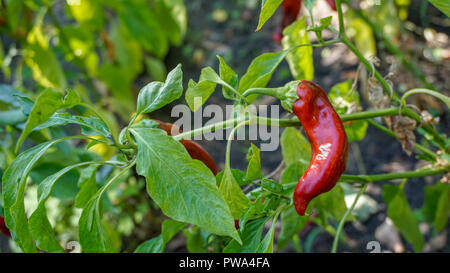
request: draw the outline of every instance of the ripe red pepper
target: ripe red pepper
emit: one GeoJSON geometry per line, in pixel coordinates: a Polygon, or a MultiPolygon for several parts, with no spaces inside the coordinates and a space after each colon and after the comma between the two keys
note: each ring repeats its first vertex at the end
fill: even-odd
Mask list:
{"type": "Polygon", "coordinates": [[[332,10],[336,11],[337,9],[336,10],[336,5],[335,0],[327,0],[328,3],[332,10]]]}
{"type": "Polygon", "coordinates": [[[298,118],[304,128],[311,145],[312,155],[309,165],[307,169],[299,180],[294,192],[294,204],[298,214],[303,216],[310,201],[317,196],[330,190],[335,186],[339,178],[346,168],[346,164],[348,151],[348,140],[341,120],[331,104],[326,94],[321,87],[310,81],[302,80],[297,89],[298,100],[293,103],[293,112],[298,118]]]}
{"type": "MultiPolygon", "coordinates": [[[[217,175],[218,172],[217,167],[213,159],[205,149],[199,144],[191,140],[180,140],[181,144],[182,144],[193,159],[196,159],[201,161],[211,170],[214,175],[217,175]]],[[[165,130],[169,136],[176,135],[181,133],[181,131],[178,127],[173,124],[155,120],[159,124],[159,128],[165,130]]]]}
{"type": "Polygon", "coordinates": [[[283,12],[283,16],[281,24],[281,28],[276,31],[273,35],[272,39],[277,42],[281,42],[282,36],[283,38],[282,32],[284,28],[291,24],[296,20],[301,8],[302,0],[285,0],[282,2],[283,12]]]}
{"type": "Polygon", "coordinates": [[[10,231],[9,230],[6,226],[5,222],[4,217],[1,217],[0,215],[0,231],[5,235],[9,237],[11,237],[10,231]]]}

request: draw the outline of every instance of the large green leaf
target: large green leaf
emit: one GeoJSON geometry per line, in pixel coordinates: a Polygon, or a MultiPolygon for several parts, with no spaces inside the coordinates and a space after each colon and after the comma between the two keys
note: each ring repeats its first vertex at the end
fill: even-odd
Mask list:
{"type": "Polygon", "coordinates": [[[292,49],[289,53],[286,58],[293,76],[297,80],[312,80],[314,77],[313,50],[311,46],[298,46],[301,45],[310,44],[308,33],[306,29],[306,24],[305,17],[302,17],[287,27],[283,31],[283,36],[282,41],[283,49],[287,50],[292,49]],[[297,46],[299,47],[291,49],[297,46]]]}
{"type": "Polygon", "coordinates": [[[149,128],[134,128],[130,130],[138,143],[137,168],[138,174],[146,177],[148,193],[166,215],[175,220],[193,224],[217,234],[230,236],[240,241],[239,236],[234,227],[234,219],[228,206],[216,185],[214,176],[208,168],[201,162],[190,157],[183,145],[169,136],[162,130],[149,128]],[[205,215],[212,215],[215,217],[205,217],[205,215]]]}
{"type": "Polygon", "coordinates": [[[404,184],[400,185],[393,185],[387,184],[383,186],[383,198],[387,205],[387,215],[394,223],[394,224],[407,241],[413,245],[416,252],[421,251],[424,245],[424,238],[422,234],[419,229],[418,223],[410,207],[403,189],[404,184]]]}
{"type": "Polygon", "coordinates": [[[58,139],[40,144],[24,152],[18,156],[15,159],[6,170],[2,178],[2,190],[4,205],[5,220],[8,227],[11,231],[13,238],[25,252],[36,252],[36,250],[29,228],[25,212],[24,199],[27,178],[32,168],[38,159],[53,145],[63,140],[64,139],[58,139]]]}
{"type": "Polygon", "coordinates": [[[179,98],[182,94],[183,90],[182,79],[182,75],[181,64],[178,64],[168,75],[165,83],[159,82],[152,82],[147,85],[140,90],[138,98],[137,114],[148,113],[156,110],[162,107],[179,98]]]}

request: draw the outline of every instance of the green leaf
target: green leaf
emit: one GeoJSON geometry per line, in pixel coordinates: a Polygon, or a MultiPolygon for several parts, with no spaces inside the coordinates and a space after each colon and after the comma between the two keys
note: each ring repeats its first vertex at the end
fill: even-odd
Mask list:
{"type": "Polygon", "coordinates": [[[160,253],[164,252],[165,245],[180,231],[186,227],[187,227],[187,224],[169,219],[164,221],[162,224],[162,230],[160,235],[145,242],[138,246],[134,253],[160,253]]]}
{"type": "MultiPolygon", "coordinates": [[[[219,70],[220,78],[225,82],[231,86],[236,89],[238,88],[238,76],[236,72],[226,63],[224,59],[219,56],[216,57],[219,59],[219,70]]],[[[231,89],[225,86],[222,86],[222,90],[223,96],[227,99],[234,100],[236,95],[231,89]]]]}
{"type": "Polygon", "coordinates": [[[127,74],[126,79],[133,79],[142,71],[143,67],[143,60],[144,56],[142,48],[138,41],[135,39],[127,28],[115,21],[111,27],[110,38],[114,45],[113,49],[114,55],[114,60],[117,61],[127,74]]]}
{"type": "Polygon", "coordinates": [[[167,54],[168,48],[168,39],[164,31],[165,28],[159,22],[153,8],[149,8],[147,1],[137,0],[139,1],[132,1],[122,2],[119,8],[119,17],[121,24],[125,26],[131,33],[132,37],[135,37],[144,48],[145,49],[155,54],[158,58],[162,58],[167,54]]]}
{"type": "Polygon", "coordinates": [[[446,17],[450,17],[450,3],[448,1],[444,0],[430,0],[428,1],[432,4],[446,15],[448,16],[446,17]]]}
{"type": "Polygon", "coordinates": [[[263,178],[261,181],[261,187],[271,192],[276,193],[280,193],[283,191],[283,187],[281,184],[274,180],[268,179],[263,178]]]}
{"type": "Polygon", "coordinates": [[[189,229],[184,230],[184,233],[186,237],[186,246],[189,252],[192,253],[205,253],[208,251],[207,248],[207,243],[208,237],[212,234],[207,231],[198,227],[193,226],[189,229]]]}
{"type": "Polygon", "coordinates": [[[35,27],[30,32],[27,37],[27,43],[25,49],[24,62],[31,68],[33,77],[41,86],[49,88],[64,89],[67,84],[63,70],[50,45],[42,30],[40,21],[44,14],[41,13],[36,20],[35,27]]]}
{"type": "MultiPolygon", "coordinates": [[[[354,90],[352,91],[352,81],[346,81],[335,85],[332,87],[328,95],[336,111],[340,114],[344,114],[349,113],[360,107],[360,101],[358,92],[354,90]]],[[[365,120],[358,120],[354,121],[346,122],[345,121],[344,126],[349,142],[356,141],[360,141],[364,139],[368,126],[368,122],[365,120]]]]}
{"type": "Polygon", "coordinates": [[[160,60],[156,58],[149,57],[145,57],[145,62],[146,68],[153,81],[163,81],[165,80],[167,76],[167,72],[165,64],[160,60]]]}
{"type": "Polygon", "coordinates": [[[105,123],[101,119],[94,117],[72,116],[70,113],[67,112],[63,113],[56,113],[51,116],[48,120],[33,129],[35,130],[39,130],[50,127],[55,126],[63,126],[69,124],[77,124],[81,126],[81,130],[82,134],[89,136],[93,135],[98,136],[102,136],[106,138],[110,137],[110,133],[105,123]]]}
{"type": "Polygon", "coordinates": [[[417,221],[410,207],[403,189],[403,185],[394,185],[384,184],[383,187],[383,198],[387,205],[387,216],[392,220],[394,224],[402,235],[404,236],[406,240],[414,246],[414,250],[417,252],[421,251],[424,245],[424,238],[419,229],[417,221]]]}
{"type": "Polygon", "coordinates": [[[446,225],[448,220],[448,216],[450,211],[450,185],[442,183],[438,183],[438,184],[430,186],[425,186],[425,201],[424,206],[421,208],[429,222],[433,223],[437,230],[437,231],[441,231],[446,225]]]}
{"type": "Polygon", "coordinates": [[[156,237],[146,241],[139,245],[134,252],[135,253],[162,253],[164,250],[164,242],[162,236],[163,235],[160,235],[156,237]]]}
{"type": "Polygon", "coordinates": [[[273,253],[273,245],[275,229],[276,224],[277,220],[279,214],[277,213],[274,219],[273,218],[272,224],[269,230],[266,234],[262,241],[260,243],[256,252],[259,253],[273,253]]]}
{"type": "Polygon", "coordinates": [[[98,168],[98,165],[93,165],[87,167],[80,172],[80,176],[79,178],[78,185],[80,189],[78,193],[75,198],[74,206],[77,208],[84,208],[92,197],[96,194],[98,188],[96,180],[96,172],[98,168]]]}
{"type": "Polygon", "coordinates": [[[70,108],[74,106],[79,102],[79,98],[77,94],[73,91],[69,89],[67,95],[63,96],[63,94],[59,92],[52,89],[46,89],[38,96],[29,116],[24,129],[17,142],[16,151],[18,150],[25,139],[31,132],[35,127],[49,119],[57,110],[65,108],[70,108]]]}
{"type": "Polygon", "coordinates": [[[234,219],[240,219],[241,217],[249,207],[249,202],[250,202],[239,186],[238,182],[235,179],[230,168],[226,166],[222,180],[220,183],[219,190],[222,194],[231,210],[231,213],[234,219]]]}
{"type": "Polygon", "coordinates": [[[284,0],[263,0],[261,6],[261,11],[258,24],[256,31],[260,30],[266,21],[274,14],[276,10],[283,1],[284,0]]]}
{"type": "Polygon", "coordinates": [[[149,194],[167,216],[178,221],[194,224],[216,234],[230,236],[240,241],[239,236],[234,227],[234,219],[226,202],[216,186],[214,175],[203,163],[190,157],[183,145],[159,129],[139,128],[132,128],[131,132],[134,136],[138,145],[137,166],[137,173],[147,178],[147,190],[149,194]],[[214,215],[214,217],[205,217],[205,215],[214,215]]]}
{"type": "Polygon", "coordinates": [[[288,127],[283,131],[280,142],[282,151],[283,159],[286,165],[290,165],[296,162],[300,162],[300,163],[308,165],[311,158],[311,149],[310,144],[306,137],[304,137],[302,133],[296,128],[292,127],[288,127]]]}
{"type": "Polygon", "coordinates": [[[31,233],[36,242],[38,248],[47,252],[64,252],[64,250],[59,243],[55,235],[52,227],[48,219],[45,204],[48,199],[55,184],[60,178],[71,170],[81,166],[87,165],[104,164],[101,162],[88,161],[69,166],[50,176],[40,183],[38,187],[38,206],[29,218],[29,224],[31,233]]]}
{"type": "MultiPolygon", "coordinates": [[[[253,181],[245,180],[246,172],[243,171],[239,169],[231,169],[232,174],[234,178],[238,183],[241,186],[250,184],[253,181]]],[[[220,186],[221,181],[222,181],[225,170],[221,170],[216,176],[216,182],[217,186],[220,186]]]]}
{"type": "Polygon", "coordinates": [[[154,3],[155,14],[161,26],[163,26],[166,34],[171,43],[176,46],[179,46],[181,43],[185,34],[187,26],[187,15],[186,8],[182,0],[159,0],[154,3]]]}
{"type": "Polygon", "coordinates": [[[147,85],[141,89],[138,96],[137,109],[137,114],[148,113],[159,109],[173,101],[179,98],[182,94],[183,90],[182,80],[182,76],[181,63],[168,74],[165,83],[159,82],[152,82],[147,85]]]}
{"type": "Polygon", "coordinates": [[[302,175],[305,171],[309,164],[308,163],[298,162],[293,162],[285,168],[281,175],[281,183],[284,184],[298,182],[302,175]]]}
{"type": "Polygon", "coordinates": [[[310,44],[308,33],[306,29],[306,24],[305,17],[302,17],[287,27],[283,31],[283,36],[282,41],[283,49],[286,50],[291,49],[288,54],[286,58],[290,68],[291,72],[295,80],[312,80],[314,77],[313,50],[311,46],[302,46],[292,49],[297,46],[306,44],[310,44]]]}
{"type": "Polygon", "coordinates": [[[101,2],[102,1],[88,1],[83,0],[79,1],[68,1],[67,6],[71,14],[79,23],[84,24],[88,24],[96,29],[102,29],[104,24],[103,8],[101,2]]]}
{"type": "Polygon", "coordinates": [[[263,174],[261,170],[261,163],[260,152],[259,148],[252,143],[251,144],[251,155],[247,169],[247,174],[246,172],[245,180],[249,180],[251,181],[257,179],[263,178],[263,174]]]}
{"type": "Polygon", "coordinates": [[[101,200],[101,197],[98,192],[86,205],[83,210],[78,224],[79,226],[79,240],[82,247],[83,252],[91,253],[116,252],[112,239],[110,239],[106,230],[102,223],[103,209],[101,200]]]}
{"type": "Polygon", "coordinates": [[[242,241],[242,245],[235,240],[230,241],[227,246],[223,249],[223,253],[254,253],[256,252],[261,241],[263,229],[265,224],[269,218],[265,216],[264,218],[260,218],[252,221],[245,225],[245,229],[241,235],[242,241]]]}
{"type": "Polygon", "coordinates": [[[2,178],[2,190],[4,205],[5,220],[8,227],[11,231],[12,237],[25,252],[36,252],[36,248],[33,241],[29,228],[25,212],[24,199],[26,184],[28,176],[32,168],[39,158],[53,145],[65,139],[58,139],[40,144],[24,152],[15,158],[6,170],[2,178]]]}
{"type": "Polygon", "coordinates": [[[291,240],[293,236],[301,231],[308,221],[308,217],[303,217],[299,216],[297,212],[293,206],[286,210],[281,213],[281,230],[279,236],[278,235],[277,248],[280,250],[287,246],[287,245],[291,240]]]}
{"type": "Polygon", "coordinates": [[[364,57],[369,58],[372,56],[376,56],[377,49],[376,48],[376,41],[371,26],[364,21],[364,20],[360,18],[354,13],[350,9],[345,13],[346,23],[346,29],[348,34],[350,38],[354,40],[357,48],[363,53],[364,57]]]}
{"type": "Polygon", "coordinates": [[[206,101],[212,94],[215,90],[217,84],[226,85],[226,84],[212,68],[208,67],[202,69],[198,84],[192,80],[189,81],[188,88],[186,92],[185,97],[187,103],[191,110],[194,112],[203,105],[206,101]],[[197,98],[201,98],[197,103],[196,99],[197,98]]]}
{"type": "MultiPolygon", "coordinates": [[[[317,210],[319,215],[324,219],[326,217],[330,217],[339,222],[347,210],[347,206],[345,202],[345,194],[342,188],[338,184],[328,192],[322,194],[313,199],[312,203],[308,207],[310,208],[315,207],[317,210]]],[[[354,217],[350,215],[347,219],[347,221],[354,220],[354,217]]]]}
{"type": "MultiPolygon", "coordinates": [[[[263,88],[267,85],[271,78],[273,73],[278,66],[281,62],[287,55],[288,51],[280,51],[282,52],[270,53],[265,53],[257,57],[253,60],[248,68],[246,73],[241,79],[239,83],[239,87],[238,92],[242,94],[245,90],[252,88],[263,88]]],[[[250,103],[256,99],[257,95],[251,95],[247,98],[250,103]]]]}

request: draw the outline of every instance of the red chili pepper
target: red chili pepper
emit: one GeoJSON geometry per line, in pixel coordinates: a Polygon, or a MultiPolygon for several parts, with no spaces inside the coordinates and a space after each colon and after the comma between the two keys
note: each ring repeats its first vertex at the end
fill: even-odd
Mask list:
{"type": "Polygon", "coordinates": [[[291,24],[296,20],[301,8],[302,0],[285,0],[282,2],[283,12],[283,16],[281,24],[281,28],[279,29],[273,34],[272,39],[277,42],[281,42],[282,36],[283,38],[282,32],[284,28],[291,24]]]}
{"type": "Polygon", "coordinates": [[[336,5],[335,0],[327,0],[328,3],[332,10],[336,11],[337,9],[336,10],[336,5]]]}
{"type": "Polygon", "coordinates": [[[297,93],[299,98],[293,105],[293,111],[301,123],[311,144],[312,152],[312,156],[309,165],[307,169],[299,180],[294,192],[294,202],[297,213],[303,216],[310,201],[317,196],[330,190],[335,186],[339,178],[346,168],[346,164],[348,151],[348,143],[346,134],[341,120],[331,104],[325,92],[317,84],[304,80],[297,86],[297,93]]]}
{"type": "MultiPolygon", "coordinates": [[[[213,159],[205,149],[199,144],[191,140],[180,140],[181,144],[182,144],[193,159],[196,159],[201,161],[211,170],[214,175],[217,175],[218,172],[217,167],[213,159]]],[[[175,125],[170,123],[166,123],[158,120],[154,120],[159,124],[159,128],[165,130],[167,134],[172,136],[180,134],[181,130],[175,125]]]]}
{"type": "Polygon", "coordinates": [[[11,237],[10,231],[9,230],[6,226],[5,222],[4,217],[1,217],[0,215],[0,231],[5,235],[9,237],[11,237]]]}

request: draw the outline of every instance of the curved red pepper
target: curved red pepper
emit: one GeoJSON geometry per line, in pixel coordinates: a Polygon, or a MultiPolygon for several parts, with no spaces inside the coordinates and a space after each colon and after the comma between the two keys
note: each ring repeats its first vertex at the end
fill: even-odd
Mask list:
{"type": "MultiPolygon", "coordinates": [[[[180,142],[185,148],[191,157],[191,158],[196,159],[201,161],[211,170],[214,175],[217,175],[218,172],[217,167],[213,159],[205,149],[199,144],[191,140],[181,140],[180,142]]],[[[180,134],[181,130],[175,125],[170,123],[166,123],[158,120],[154,120],[159,124],[159,128],[165,130],[169,136],[180,134]]]]}
{"type": "Polygon", "coordinates": [[[312,82],[304,80],[297,86],[297,93],[299,98],[293,105],[293,111],[301,123],[311,144],[312,156],[308,167],[300,179],[294,191],[294,204],[297,211],[300,215],[304,215],[307,207],[310,201],[317,196],[330,190],[335,186],[339,178],[346,168],[346,164],[348,151],[348,143],[346,134],[341,120],[331,104],[326,94],[319,86],[312,82]]]}
{"type": "Polygon", "coordinates": [[[5,222],[4,217],[1,217],[0,215],[0,231],[5,235],[9,237],[11,237],[11,234],[9,230],[6,226],[5,222]]]}

